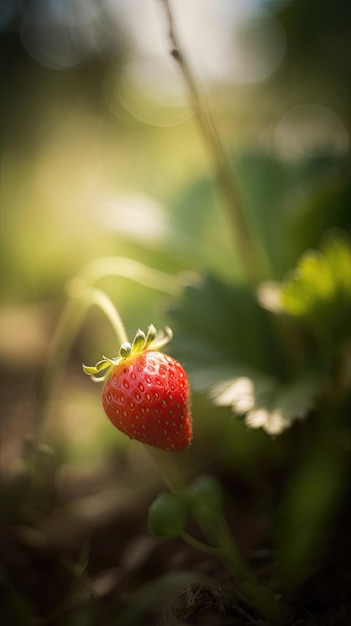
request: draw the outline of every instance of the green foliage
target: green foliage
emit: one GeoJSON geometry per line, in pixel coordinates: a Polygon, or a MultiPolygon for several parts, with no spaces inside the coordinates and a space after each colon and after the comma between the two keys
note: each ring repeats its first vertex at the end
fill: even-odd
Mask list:
{"type": "Polygon", "coordinates": [[[240,153],[235,160],[235,175],[249,226],[267,278],[281,280],[307,246],[317,245],[324,230],[337,224],[346,229],[351,228],[351,220],[349,208],[351,191],[346,160],[334,157],[328,154],[315,156],[297,163],[290,163],[264,152],[253,151],[240,153]]]}
{"type": "Polygon", "coordinates": [[[174,340],[171,348],[182,360],[189,372],[193,386],[197,390],[206,389],[231,375],[249,375],[256,371],[264,371],[266,376],[278,371],[283,375],[281,359],[281,348],[272,324],[272,316],[260,306],[255,295],[246,285],[230,285],[211,275],[206,275],[201,282],[187,286],[182,297],[169,311],[174,331],[174,340]]]}
{"type": "Polygon", "coordinates": [[[351,305],[351,243],[346,234],[340,232],[327,237],[321,247],[320,251],[312,250],[305,253],[292,276],[285,284],[282,290],[281,299],[283,310],[289,314],[300,318],[310,329],[325,348],[336,350],[340,344],[351,337],[350,317],[351,305]]]}
{"type": "Polygon", "coordinates": [[[286,491],[282,499],[279,529],[277,535],[279,550],[278,567],[283,568],[287,579],[294,582],[302,570],[307,571],[315,559],[333,520],[333,515],[345,487],[345,458],[343,454],[337,453],[322,441],[318,441],[314,451],[309,449],[307,455],[301,461],[286,487],[286,491]]]}
{"type": "Polygon", "coordinates": [[[320,251],[312,250],[305,253],[294,271],[276,292],[277,301],[271,311],[264,309],[252,289],[243,285],[229,285],[210,275],[195,285],[189,285],[178,302],[170,311],[175,334],[175,354],[185,362],[194,390],[207,390],[217,406],[231,406],[236,415],[244,415],[248,426],[254,428],[262,427],[271,434],[280,433],[297,419],[305,416],[315,405],[316,399],[325,393],[325,384],[339,356],[339,349],[345,349],[351,337],[350,319],[351,303],[351,243],[345,233],[332,231],[324,239],[320,251]]]}
{"type": "Polygon", "coordinates": [[[290,338],[283,335],[277,316],[263,308],[253,292],[246,286],[225,284],[213,276],[207,276],[201,284],[188,287],[177,307],[171,310],[172,323],[175,330],[175,354],[181,357],[189,374],[194,390],[206,389],[215,403],[220,406],[231,406],[236,414],[246,415],[247,424],[252,427],[264,427],[268,432],[276,434],[291,424],[294,419],[305,414],[310,409],[320,384],[320,371],[311,369],[308,362],[301,371],[293,365],[290,338]]]}
{"type": "Polygon", "coordinates": [[[347,162],[330,159],[323,159],[319,158],[300,165],[297,171],[297,177],[295,191],[292,195],[293,203],[292,210],[293,216],[289,221],[287,232],[287,240],[294,242],[294,248],[295,254],[292,262],[296,263],[296,254],[300,257],[306,249],[318,248],[325,232],[337,226],[347,233],[351,228],[351,184],[349,178],[347,162]]]}
{"type": "Polygon", "coordinates": [[[237,179],[247,219],[263,264],[266,266],[265,277],[280,277],[289,265],[289,261],[292,253],[291,248],[294,243],[286,238],[287,224],[286,216],[282,208],[286,201],[286,194],[293,185],[294,177],[294,170],[278,159],[263,153],[252,152],[239,155],[235,165],[235,175],[237,179]]]}

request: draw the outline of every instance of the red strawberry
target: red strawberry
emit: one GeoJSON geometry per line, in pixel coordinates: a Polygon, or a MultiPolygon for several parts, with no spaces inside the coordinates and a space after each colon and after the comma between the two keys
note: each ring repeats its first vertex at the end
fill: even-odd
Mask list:
{"type": "MultiPolygon", "coordinates": [[[[173,358],[156,350],[161,347],[171,338],[170,330],[167,337],[156,337],[156,330],[151,325],[147,337],[139,330],[132,344],[122,344],[118,359],[105,359],[97,364],[95,368],[83,368],[88,374],[93,375],[107,368],[108,370],[102,396],[102,401],[106,414],[116,427],[131,438],[168,451],[180,451],[188,446],[192,439],[192,426],[189,402],[189,385],[186,373],[180,363],[173,358]]],[[[100,379],[93,376],[94,380],[100,379]]]]}

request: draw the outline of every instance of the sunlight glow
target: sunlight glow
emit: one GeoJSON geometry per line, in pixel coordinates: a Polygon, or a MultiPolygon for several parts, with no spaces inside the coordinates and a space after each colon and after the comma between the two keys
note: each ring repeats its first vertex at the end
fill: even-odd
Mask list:
{"type": "Polygon", "coordinates": [[[162,242],[166,236],[168,230],[165,221],[165,212],[161,204],[149,197],[135,193],[126,193],[102,200],[98,212],[95,207],[93,213],[97,218],[100,224],[109,232],[119,233],[132,239],[146,243],[153,243],[162,242]]]}
{"type": "Polygon", "coordinates": [[[228,383],[224,383],[222,387],[218,386],[216,389],[215,404],[222,406],[223,405],[231,405],[233,409],[236,413],[245,413],[253,408],[255,403],[254,385],[251,379],[246,377],[238,377],[229,386],[228,383]]]}
{"type": "MultiPolygon", "coordinates": [[[[213,0],[178,0],[173,7],[177,33],[181,33],[180,45],[203,88],[209,93],[215,91],[217,84],[229,85],[237,83],[245,84],[263,81],[275,71],[283,59],[286,48],[286,37],[282,27],[275,17],[253,2],[217,2],[213,0]]],[[[108,6],[125,35],[129,45],[123,73],[124,77],[122,86],[118,78],[118,86],[114,87],[115,78],[111,74],[107,78],[106,94],[111,111],[120,117],[131,116],[144,122],[161,126],[177,125],[189,117],[188,101],[189,97],[184,85],[184,80],[170,53],[170,43],[167,36],[168,27],[162,5],[151,0],[134,0],[128,2],[109,2],[108,6]]]]}

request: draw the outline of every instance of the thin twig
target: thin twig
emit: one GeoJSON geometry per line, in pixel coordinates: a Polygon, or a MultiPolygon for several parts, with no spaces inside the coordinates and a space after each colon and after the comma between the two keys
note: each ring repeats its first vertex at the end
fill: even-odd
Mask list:
{"type": "Polygon", "coordinates": [[[189,64],[181,48],[176,31],[173,15],[169,0],[161,0],[164,5],[168,23],[168,33],[171,46],[171,54],[179,65],[189,92],[195,114],[204,138],[212,156],[216,173],[228,210],[243,262],[245,266],[249,280],[254,283],[258,282],[262,274],[256,248],[245,218],[244,213],[228,159],[213,121],[206,97],[195,79],[189,64]]]}

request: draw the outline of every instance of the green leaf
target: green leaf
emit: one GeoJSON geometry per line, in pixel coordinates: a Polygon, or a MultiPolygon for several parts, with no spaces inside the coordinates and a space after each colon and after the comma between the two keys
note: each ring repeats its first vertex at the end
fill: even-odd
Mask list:
{"type": "Polygon", "coordinates": [[[264,372],[265,376],[276,374],[283,377],[287,371],[281,345],[274,327],[275,321],[273,315],[261,307],[254,293],[245,285],[230,285],[209,274],[200,281],[185,288],[183,295],[173,306],[169,313],[174,331],[174,338],[171,348],[172,353],[182,361],[187,370],[193,389],[204,391],[220,381],[240,376],[250,376],[257,372],[264,372]]]}
{"type": "Polygon", "coordinates": [[[262,428],[269,434],[274,435],[279,434],[287,428],[297,419],[304,418],[315,405],[316,398],[320,395],[322,387],[322,376],[317,371],[302,376],[285,384],[276,379],[262,376],[254,376],[250,378],[241,377],[220,383],[212,388],[211,396],[215,405],[222,406],[231,406],[234,413],[245,416],[245,422],[251,429],[262,428]]]}
{"type": "Polygon", "coordinates": [[[312,331],[323,347],[335,349],[338,345],[351,337],[351,242],[347,235],[341,232],[329,234],[322,245],[320,251],[312,250],[304,255],[292,276],[283,286],[281,294],[281,304],[284,311],[302,320],[312,331]]]}
{"type": "Polygon", "coordinates": [[[351,226],[351,214],[350,210],[351,190],[348,160],[331,154],[321,154],[296,162],[281,160],[271,155],[257,152],[248,152],[237,156],[235,160],[235,174],[250,230],[255,238],[256,247],[270,269],[270,279],[281,280],[308,246],[315,246],[326,229],[337,226],[349,230],[351,226]]]}
{"type": "Polygon", "coordinates": [[[299,350],[295,364],[295,337],[288,328],[284,334],[278,316],[260,306],[255,294],[243,285],[227,285],[212,276],[206,276],[202,283],[187,288],[181,301],[170,312],[175,333],[174,343],[175,355],[184,365],[188,373],[192,389],[196,391],[206,390],[215,404],[221,406],[230,406],[235,414],[244,416],[247,425],[252,428],[261,427],[271,434],[278,434],[291,425],[295,419],[306,416],[320,393],[323,382],[323,371],[311,361],[313,357],[299,350]]]}
{"type": "Polygon", "coordinates": [[[297,186],[291,195],[290,204],[288,208],[289,220],[286,237],[293,242],[293,253],[292,262],[294,266],[297,260],[308,247],[318,248],[323,233],[334,227],[341,228],[347,232],[351,227],[351,183],[349,175],[349,166],[347,162],[330,159],[329,163],[324,161],[320,158],[304,164],[297,180],[297,186]],[[317,176],[315,170],[319,161],[319,170],[317,176]]]}
{"type": "Polygon", "coordinates": [[[268,154],[256,152],[248,152],[240,155],[235,159],[235,175],[243,205],[245,208],[246,218],[255,240],[256,247],[266,265],[269,270],[269,277],[277,279],[287,270],[291,251],[292,241],[286,237],[286,215],[282,209],[284,205],[287,192],[293,183],[294,173],[287,164],[268,154]]]}

